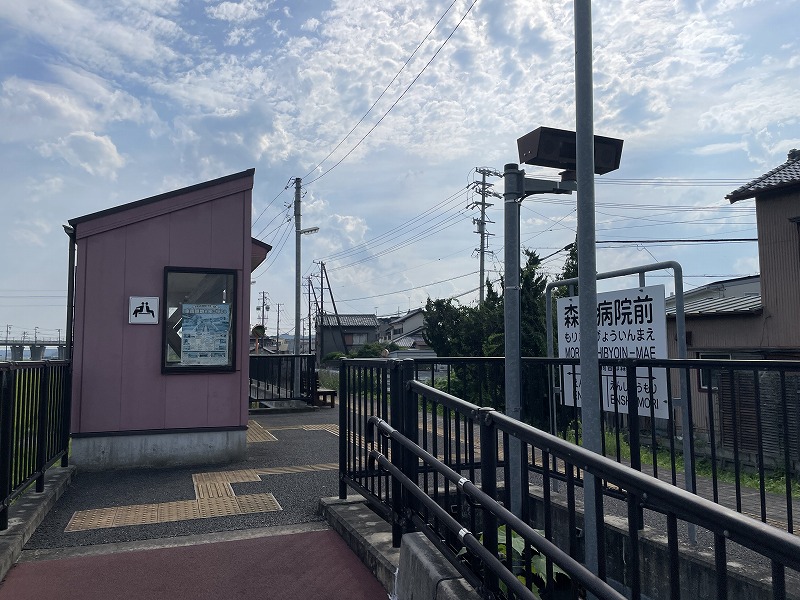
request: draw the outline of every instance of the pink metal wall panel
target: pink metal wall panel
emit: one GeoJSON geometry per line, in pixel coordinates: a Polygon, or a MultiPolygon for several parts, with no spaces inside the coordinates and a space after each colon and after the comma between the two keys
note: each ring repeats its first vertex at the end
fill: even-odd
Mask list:
{"type": "Polygon", "coordinates": [[[82,258],[86,253],[87,240],[79,240],[76,245],[75,286],[73,328],[73,349],[72,364],[73,368],[72,383],[72,406],[70,432],[80,432],[81,398],[83,365],[84,363],[82,350],[85,346],[84,341],[84,314],[82,308],[85,304],[86,264],[82,258]]]}
{"type": "MultiPolygon", "coordinates": [[[[159,314],[159,325],[129,325],[125,319],[124,335],[122,382],[120,399],[121,409],[121,428],[127,430],[159,429],[165,426],[165,409],[166,385],[160,372],[162,329],[162,318],[159,314]]],[[[150,296],[163,297],[163,266],[169,257],[169,219],[158,217],[130,224],[126,227],[125,270],[125,282],[124,299],[128,308],[128,299],[132,296],[150,296]]]]}
{"type": "Polygon", "coordinates": [[[221,426],[238,426],[247,424],[241,422],[240,406],[247,403],[247,397],[241,397],[241,384],[242,378],[239,372],[235,374],[220,374],[208,378],[208,416],[209,422],[213,422],[221,426]]]}
{"type": "MultiPolygon", "coordinates": [[[[208,379],[218,374],[174,374],[164,377],[166,385],[165,412],[165,420],[164,427],[169,429],[203,427],[211,427],[208,412],[208,379]]],[[[214,426],[220,425],[214,422],[214,426]]]]}
{"type": "Polygon", "coordinates": [[[175,212],[169,215],[169,261],[166,265],[180,267],[199,266],[210,267],[212,259],[211,237],[213,212],[210,203],[175,212]]]}
{"type": "Polygon", "coordinates": [[[123,369],[123,330],[127,322],[127,307],[123,301],[124,279],[125,230],[105,232],[88,239],[85,254],[82,258],[86,264],[85,293],[83,331],[83,352],[80,432],[115,431],[121,428],[120,413],[121,373],[123,369]]]}

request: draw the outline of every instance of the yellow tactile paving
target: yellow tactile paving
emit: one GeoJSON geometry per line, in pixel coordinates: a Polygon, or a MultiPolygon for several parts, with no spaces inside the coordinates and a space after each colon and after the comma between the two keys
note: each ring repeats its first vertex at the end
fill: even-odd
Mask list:
{"type": "Polygon", "coordinates": [[[67,525],[64,531],[78,531],[113,527],[114,520],[117,510],[116,506],[112,508],[108,508],[92,509],[84,511],[79,511],[74,514],[67,525]]]}
{"type": "Polygon", "coordinates": [[[193,482],[195,486],[208,483],[231,483],[254,482],[259,481],[258,473],[252,469],[244,470],[220,471],[214,472],[196,473],[192,475],[193,482]]]}
{"type": "Polygon", "coordinates": [[[290,474],[304,472],[308,472],[330,470],[338,469],[338,463],[325,463],[321,464],[312,465],[292,466],[257,469],[257,473],[261,475],[269,475],[290,474]]]}
{"type": "Polygon", "coordinates": [[[308,431],[326,431],[334,435],[339,436],[339,426],[336,424],[319,424],[317,425],[307,425],[303,426],[303,430],[308,431]]]}
{"type": "Polygon", "coordinates": [[[247,443],[256,443],[277,441],[277,438],[271,433],[265,429],[256,421],[250,420],[248,423],[248,428],[246,438],[247,443]]]}
{"type": "Polygon", "coordinates": [[[224,482],[205,482],[203,483],[195,483],[195,494],[198,500],[203,499],[234,497],[235,495],[230,483],[224,482]]]}
{"type": "Polygon", "coordinates": [[[263,493],[259,494],[243,495],[236,498],[241,515],[242,514],[264,512],[273,512],[280,511],[283,509],[271,493],[263,493]]]}
{"type": "Polygon", "coordinates": [[[198,504],[196,500],[185,500],[162,503],[158,504],[158,522],[161,523],[202,518],[201,517],[198,504]]]}
{"type": "Polygon", "coordinates": [[[112,527],[158,523],[158,504],[144,504],[142,505],[133,505],[118,507],[115,514],[112,527]]]}
{"type": "Polygon", "coordinates": [[[237,515],[241,513],[236,497],[227,497],[197,499],[197,502],[201,518],[237,515]]]}

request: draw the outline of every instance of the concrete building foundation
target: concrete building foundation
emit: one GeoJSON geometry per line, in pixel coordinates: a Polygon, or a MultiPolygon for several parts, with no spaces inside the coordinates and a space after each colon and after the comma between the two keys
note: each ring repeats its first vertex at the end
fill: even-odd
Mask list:
{"type": "Polygon", "coordinates": [[[232,430],[208,431],[140,433],[119,435],[72,435],[70,462],[82,470],[100,470],[122,468],[161,467],[169,467],[205,464],[217,464],[244,460],[246,453],[246,428],[232,430]]]}

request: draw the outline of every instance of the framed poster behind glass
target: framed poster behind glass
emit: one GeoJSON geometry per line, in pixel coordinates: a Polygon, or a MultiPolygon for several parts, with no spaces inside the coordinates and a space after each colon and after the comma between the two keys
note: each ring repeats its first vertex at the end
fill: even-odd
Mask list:
{"type": "Polygon", "coordinates": [[[236,272],[232,270],[165,267],[164,285],[162,373],[235,371],[236,329],[235,325],[236,289],[236,272]]]}

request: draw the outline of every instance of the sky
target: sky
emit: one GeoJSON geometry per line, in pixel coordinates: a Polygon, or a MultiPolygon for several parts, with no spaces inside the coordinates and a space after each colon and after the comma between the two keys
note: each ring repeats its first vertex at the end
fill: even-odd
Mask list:
{"type": "MultiPolygon", "coordinates": [[[[267,260],[252,274],[250,323],[259,323],[262,292],[267,299],[266,330],[294,333],[294,272],[293,179],[302,178],[302,228],[319,226],[319,233],[302,237],[302,269],[319,295],[320,262],[324,262],[338,312],[395,315],[423,306],[428,298],[450,298],[474,306],[479,280],[477,167],[502,171],[505,164],[518,162],[516,139],[541,125],[575,130],[573,2],[557,0],[241,0],[20,0],[0,3],[0,169],[3,184],[0,229],[0,324],[12,338],[64,336],[68,242],[61,226],[70,219],[255,167],[252,235],[274,246],[267,260]]],[[[757,244],[746,240],[757,237],[753,200],[729,204],[724,195],[784,162],[789,149],[800,147],[800,36],[800,0],[596,0],[592,2],[595,134],[625,139],[620,169],[596,178],[597,270],[607,271],[669,260],[681,262],[686,290],[714,281],[758,273],[757,244]]],[[[521,203],[521,241],[544,258],[542,270],[557,279],[577,226],[575,195],[536,195],[521,203]]],[[[503,273],[503,199],[488,197],[486,275],[495,282],[503,273]]],[[[673,290],[671,271],[648,275],[648,282],[673,290]]],[[[601,282],[599,291],[637,286],[635,278],[601,282]]],[[[528,177],[557,178],[557,170],[524,166],[528,177]]],[[[503,192],[503,179],[489,176],[494,192],[503,192]]],[[[332,308],[326,282],[325,309],[332,308]]]]}

